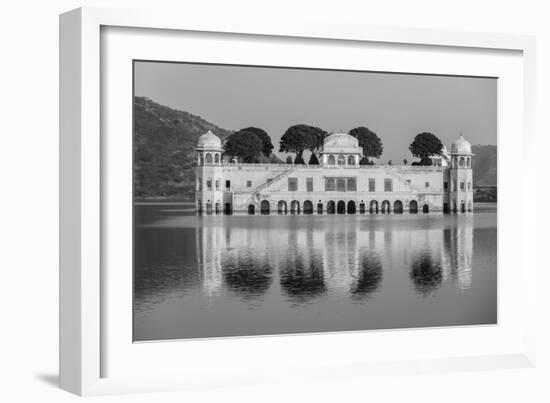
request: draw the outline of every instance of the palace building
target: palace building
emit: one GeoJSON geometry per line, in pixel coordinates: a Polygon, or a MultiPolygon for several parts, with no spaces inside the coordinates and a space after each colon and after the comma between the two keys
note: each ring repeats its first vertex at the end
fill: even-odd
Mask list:
{"type": "Polygon", "coordinates": [[[197,155],[196,180],[196,211],[205,214],[230,214],[234,213],[257,214],[374,214],[471,213],[473,209],[472,155],[470,143],[461,136],[452,143],[450,154],[445,148],[441,154],[432,158],[433,166],[393,165],[358,165],[364,153],[356,138],[346,133],[331,134],[325,138],[319,165],[285,164],[268,163],[264,164],[231,162],[224,159],[221,139],[210,131],[200,136],[196,147],[197,155]]]}

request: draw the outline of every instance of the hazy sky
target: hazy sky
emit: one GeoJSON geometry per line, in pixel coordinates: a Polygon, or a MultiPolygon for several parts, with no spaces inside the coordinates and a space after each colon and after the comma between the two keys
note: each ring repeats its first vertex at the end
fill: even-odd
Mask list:
{"type": "Polygon", "coordinates": [[[249,126],[260,127],[267,131],[278,152],[280,137],[289,126],[301,123],[317,126],[329,132],[347,132],[356,126],[366,126],[378,134],[385,146],[381,161],[400,161],[404,158],[412,160],[408,147],[416,134],[426,131],[436,134],[448,148],[461,132],[472,144],[497,144],[497,79],[478,78],[316,70],[150,62],[135,62],[135,95],[148,97],[161,104],[195,114],[225,129],[234,130],[249,126]]]}

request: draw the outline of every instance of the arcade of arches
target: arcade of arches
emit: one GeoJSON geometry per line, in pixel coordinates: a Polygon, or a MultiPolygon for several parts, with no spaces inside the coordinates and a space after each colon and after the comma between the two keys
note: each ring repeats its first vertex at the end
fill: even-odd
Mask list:
{"type": "MultiPolygon", "coordinates": [[[[330,200],[325,203],[320,202],[315,205],[313,200],[306,200],[302,203],[297,200],[290,201],[280,200],[272,206],[268,200],[262,200],[259,206],[260,214],[265,215],[269,215],[272,211],[278,214],[304,214],[308,215],[316,213],[319,214],[404,214],[402,213],[416,214],[420,211],[425,214],[429,213],[430,209],[428,204],[420,204],[415,199],[405,203],[399,199],[392,202],[388,200],[379,201],[375,200],[357,202],[353,200],[330,200]]],[[[256,214],[257,208],[254,204],[249,204],[248,209],[248,214],[256,214]]],[[[221,208],[216,206],[216,214],[221,208]]]]}

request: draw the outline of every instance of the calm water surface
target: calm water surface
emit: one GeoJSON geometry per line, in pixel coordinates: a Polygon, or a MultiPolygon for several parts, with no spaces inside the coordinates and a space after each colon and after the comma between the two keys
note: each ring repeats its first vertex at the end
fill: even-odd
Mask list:
{"type": "Polygon", "coordinates": [[[134,341],[232,336],[457,325],[494,324],[497,319],[497,235],[495,206],[476,204],[477,211],[470,216],[437,215],[341,216],[196,216],[191,205],[136,205],[134,300],[134,341]]]}

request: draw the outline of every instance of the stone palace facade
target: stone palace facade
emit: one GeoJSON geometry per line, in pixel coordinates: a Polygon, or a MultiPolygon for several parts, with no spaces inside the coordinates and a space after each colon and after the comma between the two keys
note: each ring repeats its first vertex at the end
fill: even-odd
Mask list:
{"type": "Polygon", "coordinates": [[[470,143],[461,136],[453,142],[450,154],[445,148],[441,154],[433,157],[433,166],[390,165],[358,165],[364,153],[356,138],[344,133],[332,134],[325,138],[319,165],[265,164],[229,162],[222,159],[223,150],[220,138],[209,131],[200,137],[197,144],[196,193],[196,211],[205,214],[359,214],[448,213],[467,214],[473,211],[472,155],[470,143]]]}

